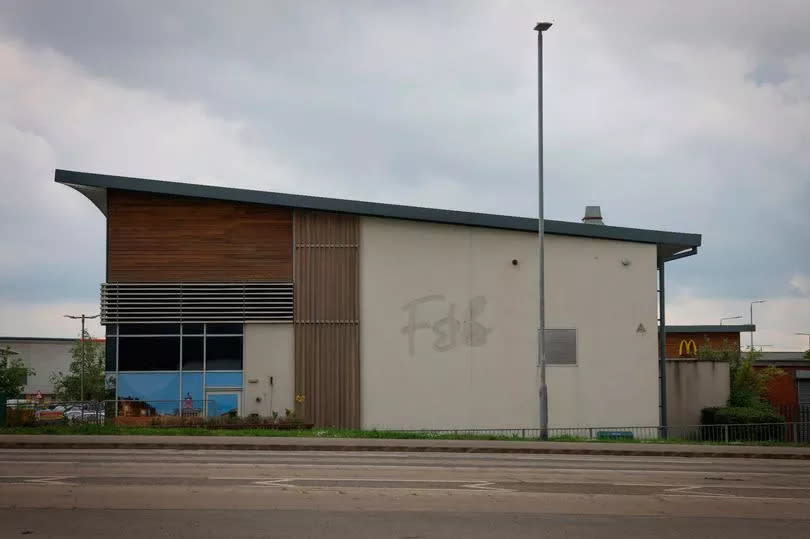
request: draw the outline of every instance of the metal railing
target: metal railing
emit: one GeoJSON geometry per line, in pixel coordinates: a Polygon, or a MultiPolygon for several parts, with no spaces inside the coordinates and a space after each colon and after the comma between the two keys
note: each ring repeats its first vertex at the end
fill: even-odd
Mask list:
{"type": "Polygon", "coordinates": [[[784,417],[785,420],[791,422],[796,422],[805,423],[810,422],[810,406],[802,406],[795,404],[790,404],[788,405],[779,405],[775,407],[779,414],[784,417]]]}
{"type": "MultiPolygon", "coordinates": [[[[547,430],[549,440],[594,441],[658,441],[663,440],[705,443],[762,442],[785,443],[810,443],[810,422],[786,422],[782,423],[705,425],[670,426],[666,427],[655,426],[551,427],[547,430]]],[[[391,432],[402,432],[437,436],[503,437],[519,439],[536,440],[541,438],[541,428],[510,428],[508,429],[391,429],[391,432]]]]}
{"type": "Polygon", "coordinates": [[[141,400],[124,399],[99,401],[56,401],[45,404],[28,402],[7,404],[7,425],[12,426],[65,424],[98,424],[113,423],[137,425],[145,425],[174,422],[185,423],[199,423],[221,416],[214,400],[188,399],[139,401],[141,400]]]}
{"type": "Polygon", "coordinates": [[[110,416],[111,410],[104,401],[66,401],[62,402],[52,402],[47,404],[33,403],[16,403],[7,405],[6,421],[9,426],[42,425],[53,424],[104,424],[110,416]]]}
{"type": "MultiPolygon", "coordinates": [[[[88,402],[16,403],[6,405],[8,426],[63,424],[118,424],[138,426],[203,426],[223,420],[223,414],[218,413],[216,402],[212,400],[191,399],[142,401],[129,399],[88,402]]],[[[547,439],[562,441],[679,441],[699,443],[738,443],[755,442],[797,444],[810,444],[810,420],[776,423],[667,426],[550,427],[547,431],[547,439]]],[[[427,437],[447,437],[504,438],[530,440],[541,440],[541,430],[535,427],[517,428],[401,429],[379,429],[383,432],[412,433],[427,437]]],[[[233,414],[224,414],[227,421],[240,421],[229,417],[233,414]]]]}

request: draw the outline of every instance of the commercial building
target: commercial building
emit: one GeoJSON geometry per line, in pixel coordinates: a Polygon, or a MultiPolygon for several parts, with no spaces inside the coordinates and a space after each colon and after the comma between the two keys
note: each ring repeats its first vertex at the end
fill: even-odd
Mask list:
{"type": "Polygon", "coordinates": [[[740,334],[756,331],[756,325],[744,324],[736,325],[666,325],[666,351],[668,359],[681,358],[694,358],[698,356],[698,350],[707,347],[713,350],[720,350],[726,348],[733,350],[740,350],[740,334]]]}
{"type": "Polygon", "coordinates": [[[11,353],[8,357],[20,359],[27,368],[31,369],[35,372],[26,377],[24,391],[24,398],[31,399],[36,399],[38,395],[42,395],[42,401],[50,401],[54,391],[51,376],[59,372],[67,373],[72,359],[71,351],[77,339],[63,338],[19,337],[0,337],[0,350],[8,349],[11,353]]]}
{"type": "Polygon", "coordinates": [[[784,415],[787,420],[806,423],[810,422],[810,361],[804,358],[804,352],[799,351],[793,352],[786,351],[782,352],[762,352],[755,364],[756,369],[778,368],[782,373],[770,380],[767,387],[767,397],[769,402],[784,415]]]}
{"type": "MultiPolygon", "coordinates": [[[[55,179],[84,193],[107,217],[107,273],[101,288],[102,323],[107,327],[108,370],[117,380],[117,396],[174,414],[185,397],[210,415],[226,412],[267,415],[289,409],[318,425],[372,428],[488,428],[529,427],[538,425],[537,336],[537,219],[532,219],[186,184],[57,170],[55,179]]],[[[546,220],[546,317],[550,426],[658,425],[659,421],[658,290],[665,262],[697,253],[700,235],[546,220]]]]}
{"type": "Polygon", "coordinates": [[[718,351],[724,349],[738,351],[740,347],[740,333],[755,331],[754,325],[666,325],[665,341],[667,376],[667,408],[668,424],[675,426],[696,425],[700,423],[702,409],[706,407],[726,405],[730,392],[730,367],[728,362],[716,360],[710,356],[701,354],[706,348],[718,351]]]}

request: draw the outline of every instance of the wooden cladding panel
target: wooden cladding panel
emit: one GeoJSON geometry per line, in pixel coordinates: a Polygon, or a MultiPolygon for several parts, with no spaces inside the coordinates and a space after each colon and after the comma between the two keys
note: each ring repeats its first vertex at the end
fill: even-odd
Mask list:
{"type": "Polygon", "coordinates": [[[359,221],[358,217],[316,212],[296,211],[294,215],[295,259],[294,284],[295,354],[296,394],[305,396],[304,414],[307,420],[321,426],[360,428],[359,277],[359,221]]]}
{"type": "Polygon", "coordinates": [[[359,326],[355,324],[340,324],[319,323],[315,324],[295,324],[295,364],[296,394],[305,396],[303,409],[305,420],[321,427],[360,428],[359,326]]]}
{"type": "Polygon", "coordinates": [[[108,282],[211,282],[292,281],[292,210],[284,208],[226,201],[177,197],[125,191],[108,190],[108,282]]]}

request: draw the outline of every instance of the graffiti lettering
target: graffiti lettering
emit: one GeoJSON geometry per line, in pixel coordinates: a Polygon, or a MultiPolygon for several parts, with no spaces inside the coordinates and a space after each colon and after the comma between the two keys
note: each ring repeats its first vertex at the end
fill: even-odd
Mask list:
{"type": "Polygon", "coordinates": [[[407,325],[401,328],[401,333],[407,336],[409,353],[412,357],[415,352],[415,336],[417,331],[421,329],[431,329],[436,337],[432,346],[435,351],[444,352],[451,350],[458,346],[460,340],[463,345],[473,347],[484,346],[487,342],[487,336],[493,331],[478,321],[486,306],[486,300],[484,296],[477,296],[471,299],[463,314],[463,320],[459,321],[456,317],[456,307],[455,303],[449,303],[446,316],[434,322],[421,320],[418,315],[419,307],[427,303],[438,301],[445,301],[445,295],[428,295],[408,302],[401,309],[408,313],[407,325]]]}

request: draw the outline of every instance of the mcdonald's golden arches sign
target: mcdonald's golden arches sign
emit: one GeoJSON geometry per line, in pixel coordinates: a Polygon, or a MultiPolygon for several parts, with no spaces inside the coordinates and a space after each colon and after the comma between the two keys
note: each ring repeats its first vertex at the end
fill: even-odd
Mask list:
{"type": "Polygon", "coordinates": [[[697,353],[697,347],[696,342],[692,339],[682,339],[679,344],[679,351],[678,353],[680,357],[695,357],[697,353]]]}

